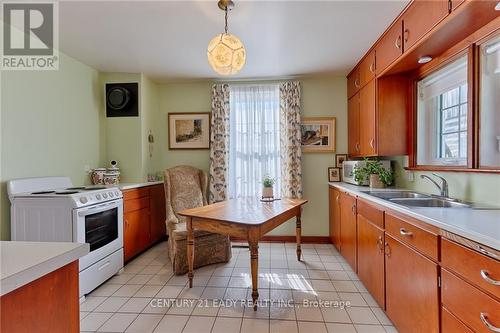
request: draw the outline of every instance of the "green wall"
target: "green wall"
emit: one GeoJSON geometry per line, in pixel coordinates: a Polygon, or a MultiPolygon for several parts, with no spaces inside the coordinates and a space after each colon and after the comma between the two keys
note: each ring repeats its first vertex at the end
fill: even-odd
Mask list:
{"type": "MultiPolygon", "coordinates": [[[[467,201],[500,206],[500,177],[498,174],[459,172],[437,172],[437,174],[445,178],[449,184],[449,195],[451,197],[467,201]]],[[[397,174],[396,183],[398,187],[406,188],[426,193],[439,194],[437,187],[427,180],[419,178],[421,174],[426,174],[432,177],[431,172],[410,172],[404,170],[404,157],[397,157],[393,159],[395,161],[397,174]],[[410,181],[408,176],[413,173],[414,180],[410,181]]]]}
{"type": "Polygon", "coordinates": [[[25,177],[69,175],[75,184],[88,183],[89,179],[84,166],[96,167],[104,160],[105,152],[102,144],[104,140],[103,115],[100,111],[100,94],[98,90],[98,72],[90,67],[72,58],[60,53],[60,69],[56,71],[4,71],[1,75],[1,168],[1,240],[10,239],[10,205],[6,192],[6,180],[25,177]]]}

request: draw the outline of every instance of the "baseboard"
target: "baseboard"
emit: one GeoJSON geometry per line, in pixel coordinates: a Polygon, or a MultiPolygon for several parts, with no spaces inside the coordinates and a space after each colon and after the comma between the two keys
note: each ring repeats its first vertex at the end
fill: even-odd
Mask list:
{"type": "MultiPolygon", "coordinates": [[[[277,242],[296,243],[296,236],[263,236],[258,242],[277,242]]],[[[331,244],[331,239],[327,236],[301,236],[301,243],[326,244],[331,244]]],[[[231,241],[240,242],[246,242],[246,240],[241,238],[231,237],[231,241]]]]}

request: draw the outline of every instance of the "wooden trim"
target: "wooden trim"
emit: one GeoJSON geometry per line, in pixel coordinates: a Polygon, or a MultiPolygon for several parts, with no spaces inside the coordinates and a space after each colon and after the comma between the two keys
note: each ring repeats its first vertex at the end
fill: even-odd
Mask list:
{"type": "Polygon", "coordinates": [[[462,167],[464,168],[454,167],[450,167],[442,166],[444,167],[436,166],[412,166],[408,167],[403,168],[408,171],[427,171],[450,172],[457,172],[480,173],[500,173],[500,169],[488,169],[481,168],[476,169],[474,168],[470,168],[462,167]]]}
{"type": "MultiPolygon", "coordinates": [[[[258,240],[260,242],[281,243],[285,242],[286,243],[296,243],[296,236],[277,236],[271,235],[269,236],[264,236],[258,240]]],[[[316,244],[332,244],[331,240],[329,236],[301,236],[301,244],[307,243],[316,244]]],[[[246,239],[235,237],[230,237],[231,241],[236,242],[246,242],[246,239]]]]}

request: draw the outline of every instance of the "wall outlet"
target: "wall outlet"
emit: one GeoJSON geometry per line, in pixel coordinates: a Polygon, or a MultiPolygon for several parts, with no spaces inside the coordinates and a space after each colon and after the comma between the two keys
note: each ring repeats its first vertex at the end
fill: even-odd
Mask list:
{"type": "Polygon", "coordinates": [[[414,182],[415,181],[415,177],[414,172],[410,171],[406,171],[407,180],[411,182],[414,182]]]}

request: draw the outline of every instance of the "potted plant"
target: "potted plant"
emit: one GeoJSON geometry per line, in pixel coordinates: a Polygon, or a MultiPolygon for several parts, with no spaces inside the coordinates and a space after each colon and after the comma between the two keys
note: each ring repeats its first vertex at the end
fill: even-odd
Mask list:
{"type": "Polygon", "coordinates": [[[263,180],[263,187],[262,194],[262,198],[270,198],[270,199],[274,198],[273,191],[273,186],[275,183],[275,179],[270,177],[271,176],[265,176],[263,180]]]}
{"type": "Polygon", "coordinates": [[[394,180],[394,172],[391,170],[386,170],[378,160],[371,160],[365,157],[365,165],[361,167],[356,167],[353,171],[354,179],[358,184],[362,184],[369,180],[369,186],[373,188],[383,188],[392,184],[394,180]]]}

